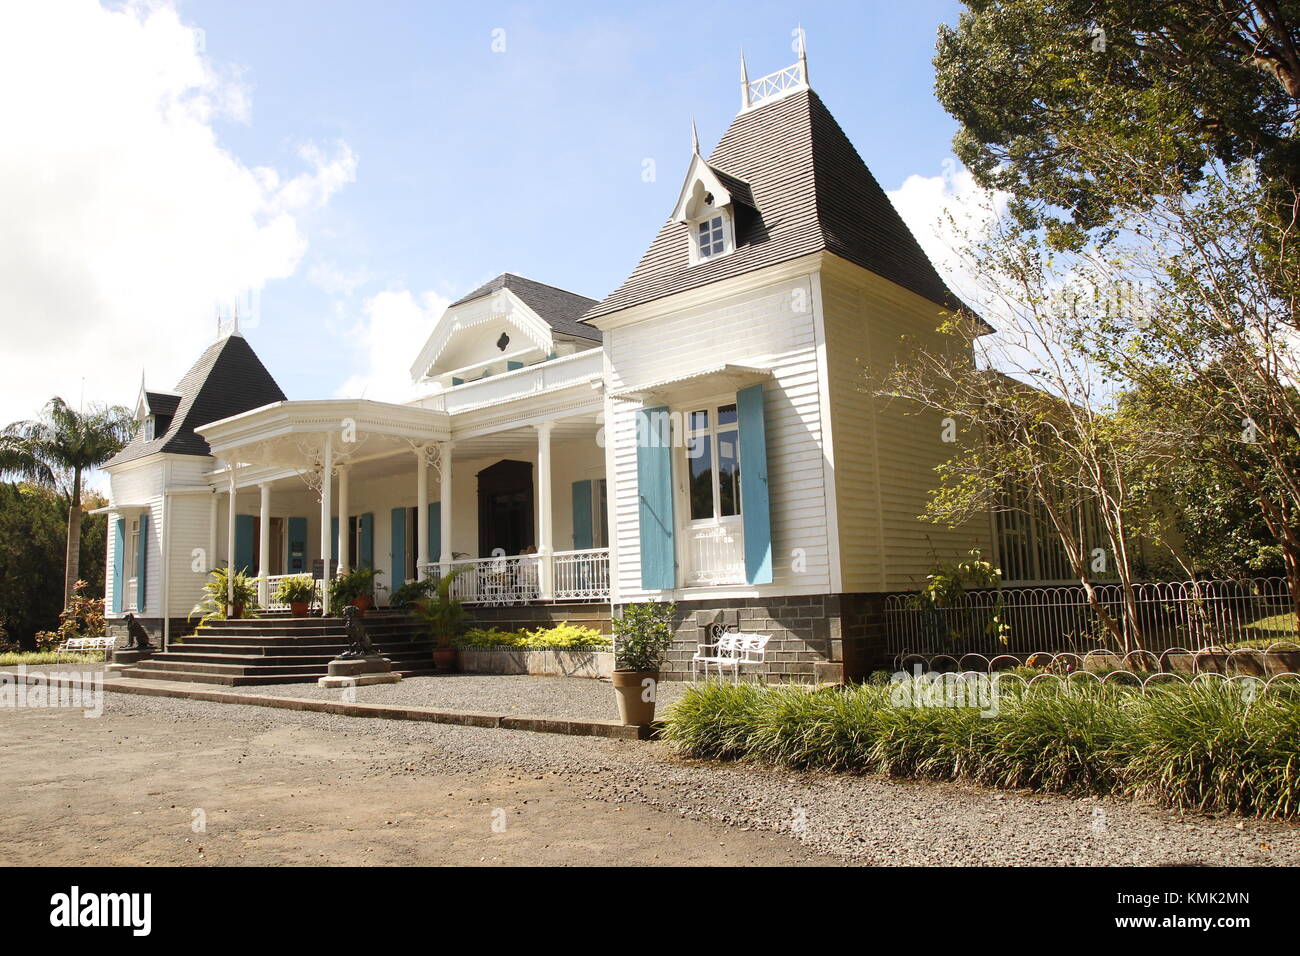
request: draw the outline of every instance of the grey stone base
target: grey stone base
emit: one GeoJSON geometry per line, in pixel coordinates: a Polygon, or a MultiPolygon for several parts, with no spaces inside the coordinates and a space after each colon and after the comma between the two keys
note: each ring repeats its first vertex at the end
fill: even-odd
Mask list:
{"type": "Polygon", "coordinates": [[[466,673],[505,674],[526,674],[534,676],[552,676],[598,678],[609,678],[613,671],[613,653],[609,651],[594,651],[504,648],[496,649],[474,648],[461,648],[459,654],[461,670],[466,673]]]}
{"type": "MultiPolygon", "coordinates": [[[[150,636],[151,641],[157,648],[162,649],[163,631],[163,617],[143,617],[137,616],[137,620],[150,636]]],[[[170,636],[173,641],[194,634],[198,622],[174,617],[170,619],[170,636]]],[[[107,616],[106,621],[106,630],[109,636],[116,636],[120,645],[124,645],[129,637],[126,625],[119,617],[107,616]]]]}
{"type": "MultiPolygon", "coordinates": [[[[740,631],[770,635],[762,676],[770,682],[831,683],[863,679],[873,669],[889,666],[884,637],[884,594],[834,594],[703,601],[677,601],[675,618],[676,638],[661,672],[664,680],[685,680],[690,678],[690,661],[699,644],[707,642],[710,626],[716,622],[737,627],[740,631]]],[[[746,674],[756,674],[757,668],[746,668],[746,674]]]]}
{"type": "Polygon", "coordinates": [[[363,657],[339,658],[330,661],[327,666],[327,677],[352,677],[364,675],[385,674],[392,670],[391,660],[376,654],[363,657]]]}
{"type": "Polygon", "coordinates": [[[393,683],[401,682],[402,678],[400,674],[392,672],[384,673],[371,673],[352,676],[327,676],[319,678],[317,682],[319,686],[326,688],[341,688],[393,683]]]}

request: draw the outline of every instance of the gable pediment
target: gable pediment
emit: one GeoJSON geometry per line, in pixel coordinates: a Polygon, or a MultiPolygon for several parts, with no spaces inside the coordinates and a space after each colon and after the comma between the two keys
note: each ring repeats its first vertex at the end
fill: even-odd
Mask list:
{"type": "Polygon", "coordinates": [[[540,350],[544,355],[554,349],[552,328],[510,289],[502,289],[490,295],[452,306],[440,316],[425,345],[411,367],[412,379],[417,381],[442,375],[455,370],[519,353],[540,350]]]}

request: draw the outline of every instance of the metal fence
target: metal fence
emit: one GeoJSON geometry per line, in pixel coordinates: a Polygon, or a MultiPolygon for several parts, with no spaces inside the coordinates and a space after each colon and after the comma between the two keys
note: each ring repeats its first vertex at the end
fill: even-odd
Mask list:
{"type": "MultiPolygon", "coordinates": [[[[1039,651],[1084,653],[1094,649],[1122,650],[1092,606],[1082,585],[1043,587],[1013,587],[965,592],[953,607],[931,607],[910,594],[890,595],[886,601],[885,617],[888,648],[891,654],[1026,654],[1039,651]]],[[[1156,652],[1177,647],[1192,650],[1249,640],[1296,640],[1293,607],[1285,578],[1142,583],[1135,586],[1135,606],[1131,613],[1124,604],[1122,586],[1111,584],[1094,586],[1103,607],[1128,633],[1138,636],[1142,647],[1156,652]]]]}

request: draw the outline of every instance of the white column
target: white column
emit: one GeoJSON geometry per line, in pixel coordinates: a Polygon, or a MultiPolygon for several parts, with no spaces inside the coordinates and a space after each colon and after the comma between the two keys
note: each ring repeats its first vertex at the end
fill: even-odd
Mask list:
{"type": "Polygon", "coordinates": [[[426,576],[426,571],[422,566],[428,559],[429,534],[428,511],[428,478],[425,446],[421,445],[415,448],[417,485],[417,529],[416,556],[417,578],[423,580],[426,576]]]}
{"type": "MultiPolygon", "coordinates": [[[[321,475],[321,508],[319,542],[320,556],[322,560],[322,580],[327,583],[331,578],[330,570],[332,498],[333,464],[332,434],[327,434],[325,439],[321,475]]],[[[322,617],[327,613],[327,609],[322,605],[322,617]]]]}
{"type": "Polygon", "coordinates": [[[439,500],[440,504],[440,553],[439,558],[440,574],[445,575],[450,573],[452,558],[452,453],[454,444],[449,441],[441,443],[439,456],[440,476],[439,500]]]}
{"type": "Polygon", "coordinates": [[[268,580],[270,560],[270,510],[271,506],[270,485],[267,481],[259,484],[260,492],[259,533],[259,580],[258,585],[259,603],[263,608],[269,604],[269,584],[268,580]]]}
{"type": "Polygon", "coordinates": [[[551,433],[554,422],[545,422],[535,426],[538,434],[538,507],[537,525],[540,597],[544,600],[550,600],[553,596],[552,554],[553,548],[551,449],[551,433]]]}
{"type": "Polygon", "coordinates": [[[228,585],[227,590],[227,614],[234,604],[235,545],[236,531],[236,465],[232,460],[228,466],[228,499],[226,564],[228,585]]]}
{"type": "Polygon", "coordinates": [[[210,497],[209,514],[208,548],[204,558],[205,572],[209,571],[217,566],[218,556],[219,494],[214,490],[210,497]]]}
{"type": "Polygon", "coordinates": [[[338,536],[339,574],[346,573],[349,569],[349,477],[348,465],[340,465],[339,469],[338,536]]]}

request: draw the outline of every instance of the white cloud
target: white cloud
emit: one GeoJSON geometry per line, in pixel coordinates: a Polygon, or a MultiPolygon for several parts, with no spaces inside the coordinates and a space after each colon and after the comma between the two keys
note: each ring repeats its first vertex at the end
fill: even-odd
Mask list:
{"type": "Polygon", "coordinates": [[[428,390],[428,386],[416,387],[410,382],[410,365],[427,340],[436,321],[450,304],[450,300],[431,292],[424,292],[418,298],[406,290],[382,292],[366,300],[363,306],[364,319],[350,335],[357,353],[364,365],[364,370],[348,378],[336,394],[341,397],[359,397],[396,402],[411,400],[428,390]]]}
{"type": "Polygon", "coordinates": [[[236,75],[218,68],[203,55],[194,29],[168,3],[132,3],[110,11],[89,0],[32,0],[0,7],[0,87],[10,91],[0,99],[0,311],[5,327],[0,423],[29,415],[54,393],[76,402],[84,391],[86,399],[132,402],[142,366],[152,387],[170,388],[214,335],[214,309],[295,272],[307,246],[302,220],[355,178],[356,158],[344,143],[325,151],[309,143],[298,150],[306,171],[291,173],[246,165],[221,146],[212,125],[215,119],[248,120],[250,97],[236,75]]]}
{"type": "Polygon", "coordinates": [[[897,190],[889,191],[888,196],[934,265],[953,291],[974,307],[980,308],[978,284],[963,265],[958,253],[969,239],[983,235],[1006,210],[1007,195],[989,191],[979,186],[966,168],[957,168],[953,160],[947,160],[943,174],[931,177],[910,175],[897,190]]]}

